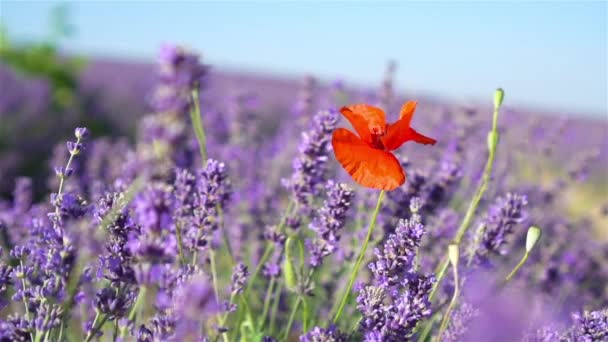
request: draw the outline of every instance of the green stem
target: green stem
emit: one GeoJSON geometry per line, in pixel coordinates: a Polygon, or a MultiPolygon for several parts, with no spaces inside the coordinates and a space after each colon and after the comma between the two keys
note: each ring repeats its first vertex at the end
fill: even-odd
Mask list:
{"type": "MultiPolygon", "coordinates": [[[[487,189],[490,179],[494,162],[496,149],[497,144],[492,144],[489,148],[488,158],[484,170],[482,180],[476,191],[463,220],[453,240],[456,245],[460,245],[461,241],[463,238],[472,221],[477,208],[481,200],[487,189]]],[[[438,268],[439,272],[436,277],[437,279],[429,296],[429,300],[432,301],[440,284],[445,276],[449,263],[447,253],[438,268]]],[[[498,106],[494,108],[493,120],[491,134],[498,136],[497,122],[498,122],[499,107],[498,106]]]]}
{"type": "Polygon", "coordinates": [[[104,314],[104,315],[99,325],[95,326],[95,322],[96,322],[99,316],[99,312],[97,312],[92,329],[87,336],[87,337],[84,342],[89,342],[97,333],[103,326],[109,317],[108,315],[104,314]]]}
{"type": "Polygon", "coordinates": [[[436,342],[440,342],[443,334],[447,328],[451,317],[451,313],[457,301],[459,294],[459,287],[458,268],[453,266],[454,286],[454,291],[453,296],[444,314],[440,327],[439,331],[436,337],[436,342]]]}
{"type": "Polygon", "coordinates": [[[287,326],[286,327],[284,334],[284,340],[287,340],[289,336],[294,319],[297,311],[302,301],[302,297],[298,296],[290,314],[287,326]]]}
{"type": "Polygon", "coordinates": [[[334,317],[333,321],[334,325],[338,320],[343,311],[360,268],[368,246],[380,209],[382,201],[385,194],[385,190],[381,191],[373,214],[372,219],[368,228],[367,235],[362,248],[355,264],[351,273],[348,285],[347,286],[342,297],[339,308],[334,317]]]}
{"type": "Polygon", "coordinates": [[[58,337],[57,341],[60,341],[61,342],[63,337],[64,323],[63,321],[60,326],[60,331],[59,329],[58,337]]]}
{"type": "Polygon", "coordinates": [[[429,335],[433,327],[435,320],[439,317],[438,314],[440,312],[436,312],[436,313],[432,315],[430,319],[428,320],[427,321],[424,328],[421,332],[418,337],[417,342],[424,342],[429,335]]]}
{"type": "Polygon", "coordinates": [[[520,261],[513,270],[509,273],[505,279],[505,284],[509,282],[513,277],[525,263],[527,260],[529,256],[529,252],[525,252],[525,254],[524,255],[520,261]]]}
{"type": "MultiPolygon", "coordinates": [[[[254,271],[249,280],[245,292],[245,297],[247,297],[251,289],[263,267],[266,262],[271,255],[274,249],[274,246],[272,242],[267,242],[264,252],[254,271]]],[[[290,201],[282,218],[277,229],[277,230],[281,232],[285,224],[287,218],[291,213],[294,206],[294,202],[290,201]]]]}
{"type": "MultiPolygon", "coordinates": [[[[220,326],[220,327],[224,327],[226,321],[230,312],[226,311],[220,318],[220,322],[219,320],[220,326]]],[[[223,340],[226,342],[228,342],[228,338],[227,333],[221,333],[222,335],[223,340]]],[[[229,301],[229,304],[232,305],[234,301],[234,294],[231,294],[229,301]]]]}
{"type": "Polygon", "coordinates": [[[198,143],[203,165],[204,166],[206,165],[207,159],[206,138],[203,126],[201,115],[200,107],[199,92],[198,87],[194,87],[191,91],[191,98],[192,106],[190,111],[190,115],[194,130],[198,143]]]}
{"type": "Polygon", "coordinates": [[[118,329],[119,331],[118,324],[118,319],[115,319],[113,333],[113,342],[116,342],[118,335],[118,329]]]}
{"type": "MultiPolygon", "coordinates": [[[[57,199],[59,199],[62,193],[66,177],[63,174],[60,178],[60,181],[57,194],[57,199]]],[[[70,167],[73,160],[76,155],[76,153],[70,153],[70,156],[66,164],[65,172],[67,172],[70,167]]],[[[58,216],[59,214],[59,206],[55,206],[55,212],[58,216]]],[[[81,138],[77,136],[76,145],[77,145],[81,142],[81,138]]]]}
{"type": "MultiPolygon", "coordinates": [[[[135,302],[129,313],[128,318],[129,321],[134,321],[136,315],[145,299],[147,291],[147,287],[146,286],[142,286],[139,292],[135,302]]],[[[126,335],[127,327],[126,325],[120,329],[120,336],[122,339],[126,335]]]]}
{"type": "Polygon", "coordinates": [[[275,277],[271,277],[271,279],[266,291],[262,315],[258,325],[258,330],[262,330],[264,326],[266,318],[268,314],[270,308],[270,304],[272,296],[272,292],[273,292],[276,281],[275,277]]]}
{"type": "Polygon", "coordinates": [[[273,245],[269,243],[270,244],[267,244],[263,254],[259,261],[257,266],[256,267],[256,268],[251,276],[245,291],[246,296],[247,296],[257,277],[261,271],[265,263],[271,255],[274,249],[273,245]]]}
{"type": "Polygon", "coordinates": [[[278,307],[279,305],[281,292],[283,287],[283,283],[281,282],[276,288],[273,300],[273,304],[272,309],[270,323],[269,331],[271,335],[274,333],[277,314],[278,312],[278,307]]]}
{"type": "MultiPolygon", "coordinates": [[[[29,309],[27,303],[26,296],[23,296],[23,301],[26,315],[26,319],[29,321],[30,320],[30,316],[29,309]]],[[[25,275],[21,278],[22,286],[23,290],[27,289],[26,288],[25,275]]],[[[18,261],[20,262],[21,270],[24,271],[23,261],[22,260],[18,261]]]]}
{"type": "Polygon", "coordinates": [[[302,321],[303,333],[306,333],[309,329],[309,306],[306,297],[302,296],[302,303],[303,307],[302,314],[302,321]]]}
{"type": "Polygon", "coordinates": [[[222,233],[222,235],[223,241],[226,246],[229,258],[230,258],[231,266],[234,266],[235,262],[234,254],[233,251],[228,234],[228,233],[224,226],[224,218],[223,211],[220,205],[218,204],[216,208],[218,213],[219,221],[220,219],[220,229],[222,233]]]}
{"type": "Polygon", "coordinates": [[[220,304],[219,287],[218,288],[217,275],[215,261],[215,254],[214,250],[211,248],[209,249],[212,281],[213,286],[216,302],[216,303],[220,304]]]}

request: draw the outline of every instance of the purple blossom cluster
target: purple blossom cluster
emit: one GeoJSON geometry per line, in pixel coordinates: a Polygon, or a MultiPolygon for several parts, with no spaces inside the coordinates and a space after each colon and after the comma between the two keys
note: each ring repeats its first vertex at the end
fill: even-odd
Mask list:
{"type": "Polygon", "coordinates": [[[291,190],[297,204],[301,206],[301,210],[306,211],[310,205],[313,197],[318,194],[320,189],[327,178],[327,165],[331,148],[331,134],[336,127],[338,115],[335,111],[321,111],[313,117],[313,127],[309,130],[302,133],[302,139],[298,148],[299,154],[293,161],[293,174],[290,179],[285,181],[285,185],[291,190]]]}
{"type": "Polygon", "coordinates": [[[352,198],[355,194],[346,184],[340,183],[337,184],[330,180],[326,183],[327,198],[324,202],[322,207],[317,211],[316,216],[310,224],[310,229],[316,233],[316,237],[312,240],[307,241],[308,246],[310,253],[310,258],[309,262],[310,266],[314,268],[319,267],[325,257],[335,252],[339,247],[341,231],[346,222],[348,209],[350,208],[352,198]]]}
{"type": "Polygon", "coordinates": [[[394,232],[389,235],[381,248],[376,248],[374,252],[376,260],[370,263],[369,267],[373,276],[373,284],[362,288],[357,298],[357,307],[362,315],[361,328],[364,341],[401,341],[411,337],[418,323],[429,317],[432,312],[429,297],[435,278],[431,275],[423,275],[416,271],[415,261],[417,249],[425,232],[419,213],[419,199],[414,198],[410,207],[412,217],[400,221],[394,232]]]}
{"type": "Polygon", "coordinates": [[[504,247],[507,243],[510,236],[514,234],[514,229],[518,227],[523,228],[521,225],[526,219],[526,213],[525,208],[528,203],[526,196],[512,193],[508,193],[503,197],[498,197],[492,205],[488,209],[486,216],[480,224],[473,243],[473,247],[470,258],[477,264],[488,264],[490,255],[500,255],[505,254],[504,247]]]}

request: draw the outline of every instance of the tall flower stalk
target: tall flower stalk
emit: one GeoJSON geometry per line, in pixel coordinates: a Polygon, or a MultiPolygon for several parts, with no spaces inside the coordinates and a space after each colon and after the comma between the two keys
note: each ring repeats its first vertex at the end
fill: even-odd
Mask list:
{"type": "Polygon", "coordinates": [[[351,291],[360,269],[367,250],[368,245],[375,227],[377,218],[381,207],[382,201],[385,195],[385,191],[381,191],[378,197],[377,203],[371,219],[370,223],[368,227],[366,236],[356,261],[351,271],[349,278],[348,283],[341,297],[340,303],[336,312],[333,319],[334,324],[338,321],[351,294],[351,291]]]}
{"type": "MultiPolygon", "coordinates": [[[[459,246],[463,238],[473,220],[476,211],[482,198],[486,191],[489,184],[499,138],[498,125],[499,111],[504,98],[504,91],[500,88],[495,91],[494,98],[494,110],[493,114],[492,127],[487,137],[488,152],[488,156],[481,181],[466,212],[465,216],[455,235],[453,242],[459,246]]],[[[446,255],[436,270],[437,280],[430,295],[431,301],[434,297],[438,288],[446,274],[450,262],[448,256],[446,255]]]]}

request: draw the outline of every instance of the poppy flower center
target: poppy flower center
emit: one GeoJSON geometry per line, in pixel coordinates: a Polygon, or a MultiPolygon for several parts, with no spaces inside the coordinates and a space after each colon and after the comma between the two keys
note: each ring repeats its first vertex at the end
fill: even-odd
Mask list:
{"type": "Polygon", "coordinates": [[[381,140],[381,137],[385,135],[386,134],[386,130],[385,129],[378,126],[371,126],[370,128],[371,138],[371,142],[370,144],[373,148],[381,150],[386,150],[385,146],[384,145],[381,140]]]}

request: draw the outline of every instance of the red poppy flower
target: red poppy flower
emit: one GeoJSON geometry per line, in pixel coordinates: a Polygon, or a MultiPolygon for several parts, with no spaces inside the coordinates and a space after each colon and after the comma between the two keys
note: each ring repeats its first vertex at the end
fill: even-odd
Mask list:
{"type": "Polygon", "coordinates": [[[417,103],[413,100],[402,105],[399,118],[395,123],[387,124],[384,111],[380,108],[365,104],[360,104],[344,107],[340,111],[349,121],[359,136],[344,128],[338,128],[333,132],[332,143],[335,155],[342,166],[357,183],[364,186],[384,190],[394,190],[405,182],[406,176],[400,163],[391,152],[399,147],[404,143],[411,140],[421,144],[435,144],[436,140],[416,132],[410,125],[417,103]]]}

